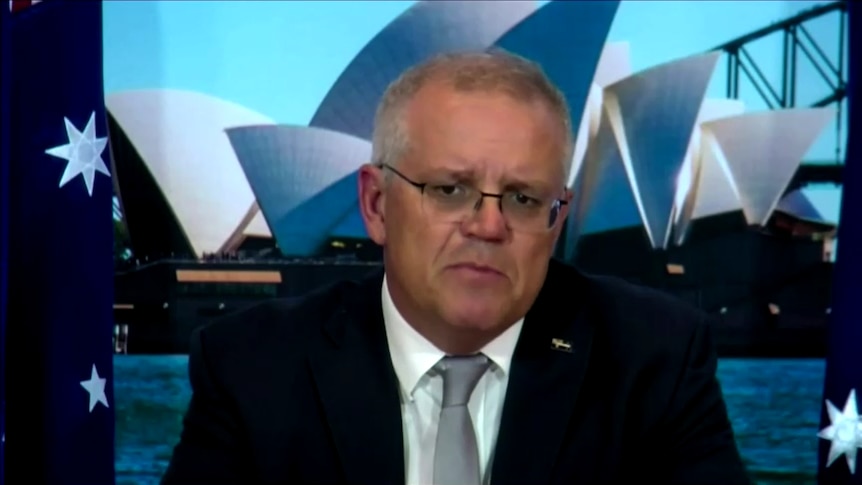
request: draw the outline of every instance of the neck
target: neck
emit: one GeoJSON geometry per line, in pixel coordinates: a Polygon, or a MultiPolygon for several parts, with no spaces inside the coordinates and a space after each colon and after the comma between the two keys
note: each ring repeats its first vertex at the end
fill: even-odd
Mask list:
{"type": "Polygon", "coordinates": [[[413,323],[415,319],[409,319],[408,324],[435,346],[448,355],[471,355],[479,352],[490,342],[500,335],[506,328],[495,328],[493,332],[485,331],[457,330],[451,331],[445,323],[430,325],[424,325],[413,323]]]}
{"type": "Polygon", "coordinates": [[[468,355],[480,352],[483,348],[513,325],[515,321],[507,325],[502,324],[489,326],[482,329],[465,325],[459,325],[449,321],[431,311],[422,311],[413,304],[408,296],[397,284],[387,277],[387,289],[392,303],[397,311],[408,325],[437,348],[449,355],[468,355]]]}

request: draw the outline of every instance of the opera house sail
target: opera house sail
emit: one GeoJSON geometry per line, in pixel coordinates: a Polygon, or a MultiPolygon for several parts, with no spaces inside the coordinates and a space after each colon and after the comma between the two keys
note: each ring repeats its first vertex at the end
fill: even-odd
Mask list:
{"type": "Polygon", "coordinates": [[[264,125],[228,129],[227,133],[241,165],[252,186],[267,223],[275,237],[283,255],[309,257],[315,256],[341,220],[351,213],[358,214],[356,170],[371,158],[371,144],[367,140],[338,132],[320,128],[279,125],[264,125]]]}
{"type": "Polygon", "coordinates": [[[223,251],[224,245],[245,218],[254,219],[255,197],[225,131],[227,127],[237,125],[273,124],[273,120],[239,105],[195,92],[162,89],[121,92],[107,96],[106,103],[110,115],[128,143],[123,147],[126,154],[118,163],[119,193],[127,218],[134,252],[154,258],[168,256],[165,252],[198,256],[223,251]],[[124,177],[126,170],[143,171],[154,183],[147,188],[157,193],[141,194],[141,177],[124,177]],[[151,225],[152,216],[168,217],[176,220],[175,228],[154,229],[151,225]],[[180,235],[171,237],[183,240],[184,244],[157,244],[153,239],[168,236],[167,231],[180,235]],[[151,201],[155,199],[165,200],[168,207],[160,214],[151,214],[151,201]],[[155,246],[163,254],[151,254],[135,246],[139,244],[145,248],[155,246]]]}

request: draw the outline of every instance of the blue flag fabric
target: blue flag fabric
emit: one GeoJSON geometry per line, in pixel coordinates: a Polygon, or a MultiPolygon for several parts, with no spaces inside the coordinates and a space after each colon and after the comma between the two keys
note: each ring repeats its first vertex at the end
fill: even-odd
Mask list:
{"type": "Polygon", "coordinates": [[[860,75],[857,49],[862,41],[859,2],[848,0],[848,83],[847,87],[848,137],[839,227],[837,236],[838,246],[835,266],[832,309],[821,422],[818,473],[818,480],[821,485],[862,485],[862,420],[859,416],[862,409],[862,307],[858,304],[862,298],[862,153],[858,134],[862,126],[862,102],[859,91],[860,75]]]}
{"type": "MultiPolygon", "coordinates": [[[[9,130],[2,127],[9,127],[11,94],[10,83],[6,82],[0,82],[0,485],[5,484],[5,430],[6,386],[6,318],[7,314],[8,278],[9,208],[9,191],[10,143],[9,130]]],[[[0,48],[3,52],[0,56],[0,80],[9,80],[11,75],[9,12],[0,8],[0,48]]]]}
{"type": "Polygon", "coordinates": [[[10,143],[8,206],[8,288],[5,300],[7,353],[5,470],[7,485],[20,483],[110,485],[114,483],[114,454],[113,349],[113,251],[112,184],[102,77],[102,2],[46,0],[39,2],[3,2],[12,56],[4,55],[4,62],[11,62],[11,78],[4,71],[3,84],[10,88],[9,120],[1,126],[10,143]]]}

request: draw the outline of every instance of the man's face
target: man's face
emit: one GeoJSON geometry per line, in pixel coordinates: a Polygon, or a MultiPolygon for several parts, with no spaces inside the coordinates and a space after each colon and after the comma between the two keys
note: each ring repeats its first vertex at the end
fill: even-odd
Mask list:
{"type": "MultiPolygon", "coordinates": [[[[431,206],[428,192],[435,187],[471,187],[486,193],[520,192],[552,200],[566,197],[561,154],[565,148],[565,137],[550,110],[544,104],[519,102],[505,93],[459,92],[442,83],[432,82],[422,88],[408,105],[406,113],[409,148],[393,169],[416,183],[427,183],[425,193],[393,172],[385,183],[380,172],[381,193],[379,203],[380,221],[369,221],[369,233],[384,249],[387,277],[393,296],[407,319],[425,319],[461,332],[480,334],[501,332],[527,312],[544,282],[548,263],[565,214],[565,206],[553,227],[540,231],[521,231],[512,228],[505,209],[501,212],[499,199],[485,197],[477,210],[458,222],[431,206]]],[[[444,188],[442,194],[446,197],[452,189],[444,188]]]]}

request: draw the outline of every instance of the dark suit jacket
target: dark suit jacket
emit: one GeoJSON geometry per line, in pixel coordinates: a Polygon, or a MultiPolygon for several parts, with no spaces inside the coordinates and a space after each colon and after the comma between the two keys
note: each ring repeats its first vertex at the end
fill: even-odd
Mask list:
{"type": "MultiPolygon", "coordinates": [[[[737,449],[716,376],[716,358],[704,316],[660,293],[609,278],[589,276],[553,261],[545,285],[526,318],[513,359],[491,475],[493,485],[626,483],[699,484],[733,485],[749,483],[737,449]],[[552,349],[552,338],[571,342],[570,351],[552,349]]],[[[405,472],[399,394],[382,321],[381,273],[359,283],[345,282],[300,299],[271,301],[198,330],[192,338],[189,369],[193,393],[182,432],[164,479],[163,484],[342,483],[380,485],[405,483],[405,472]]]]}

